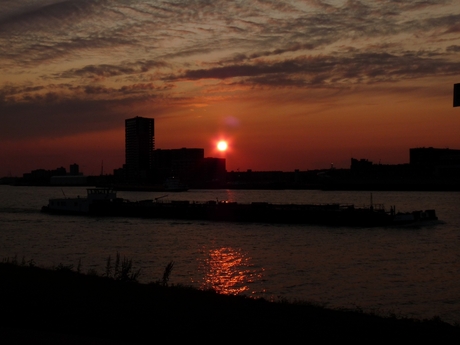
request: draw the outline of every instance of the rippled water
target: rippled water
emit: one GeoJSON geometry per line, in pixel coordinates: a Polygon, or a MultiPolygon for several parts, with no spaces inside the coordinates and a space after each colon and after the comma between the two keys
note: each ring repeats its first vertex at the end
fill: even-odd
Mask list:
{"type": "MultiPolygon", "coordinates": [[[[241,293],[269,299],[286,298],[290,300],[301,299],[340,308],[360,308],[367,311],[421,318],[441,317],[444,321],[460,323],[460,192],[372,192],[373,203],[382,203],[388,207],[395,205],[397,210],[408,211],[434,208],[441,221],[434,225],[404,228],[363,228],[231,223],[125,218],[102,218],[46,215],[38,212],[50,197],[85,195],[85,188],[27,187],[0,186],[0,258],[33,259],[39,266],[78,265],[79,260],[83,272],[93,269],[103,275],[108,256],[114,258],[117,252],[133,261],[134,266],[142,269],[141,281],[146,282],[160,280],[166,265],[171,261],[175,262],[169,283],[191,285],[202,288],[212,288],[222,293],[241,293]]],[[[245,191],[203,190],[172,194],[166,198],[177,200],[213,200],[324,203],[352,203],[358,206],[370,204],[370,192],[276,191],[245,191]]],[[[160,193],[134,192],[118,192],[119,196],[132,200],[152,199],[164,195],[160,193]]]]}

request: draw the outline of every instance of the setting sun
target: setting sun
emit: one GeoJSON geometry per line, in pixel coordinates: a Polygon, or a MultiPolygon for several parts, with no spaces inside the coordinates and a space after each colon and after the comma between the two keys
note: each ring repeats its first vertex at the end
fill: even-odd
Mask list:
{"type": "Polygon", "coordinates": [[[217,149],[220,151],[226,151],[228,147],[228,145],[226,141],[219,141],[217,144],[217,149]]]}

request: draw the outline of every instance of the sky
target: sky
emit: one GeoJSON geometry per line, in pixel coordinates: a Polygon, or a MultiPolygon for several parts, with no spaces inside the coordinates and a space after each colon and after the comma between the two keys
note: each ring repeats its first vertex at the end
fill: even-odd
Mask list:
{"type": "Polygon", "coordinates": [[[453,108],[453,84],[460,83],[460,0],[454,0],[245,0],[173,0],[0,0],[0,176],[18,176],[35,169],[51,169],[76,163],[85,174],[111,173],[125,163],[124,120],[137,116],[155,118],[155,149],[204,148],[206,157],[225,157],[228,171],[306,170],[349,167],[351,158],[364,159],[383,164],[409,163],[409,148],[428,147],[460,149],[460,108],[453,108]],[[219,153],[215,145],[220,139],[228,141],[228,150],[219,153]]]}

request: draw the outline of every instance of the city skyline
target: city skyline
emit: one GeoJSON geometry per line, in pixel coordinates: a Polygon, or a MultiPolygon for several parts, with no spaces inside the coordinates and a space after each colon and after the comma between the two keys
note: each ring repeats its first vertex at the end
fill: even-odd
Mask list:
{"type": "Polygon", "coordinates": [[[226,158],[227,170],[284,171],[322,169],[330,167],[348,168],[351,157],[389,164],[408,163],[408,148],[423,147],[460,149],[460,109],[452,107],[452,86],[460,81],[460,9],[455,1],[346,1],[340,0],[227,2],[223,1],[101,1],[3,1],[0,14],[0,176],[18,176],[37,168],[51,169],[79,162],[81,170],[90,175],[100,172],[102,160],[107,173],[122,166],[125,160],[124,119],[138,117],[155,118],[155,148],[202,147],[207,157],[226,158]],[[217,144],[222,139],[228,143],[227,151],[218,151],[217,144]]]}

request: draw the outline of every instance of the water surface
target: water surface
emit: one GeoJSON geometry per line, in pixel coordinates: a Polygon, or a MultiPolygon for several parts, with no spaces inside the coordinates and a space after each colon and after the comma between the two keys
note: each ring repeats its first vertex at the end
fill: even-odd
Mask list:
{"type": "MultiPolygon", "coordinates": [[[[460,323],[460,236],[459,192],[372,192],[372,201],[404,211],[435,209],[441,221],[434,225],[404,228],[358,228],[292,225],[253,224],[125,218],[107,218],[47,215],[38,212],[50,197],[86,195],[85,187],[22,187],[0,186],[0,258],[32,259],[40,266],[74,265],[75,269],[80,261],[82,271],[95,270],[103,275],[108,256],[114,258],[117,252],[122,256],[133,260],[134,266],[142,269],[141,282],[160,281],[165,266],[171,261],[175,263],[169,283],[191,285],[201,288],[212,288],[222,293],[243,294],[270,299],[306,300],[337,308],[360,308],[364,310],[421,318],[441,317],[444,321],[460,323]]],[[[371,196],[369,192],[197,190],[168,195],[165,199],[198,201],[223,200],[242,202],[258,201],[303,203],[351,203],[357,206],[369,205],[371,196]]],[[[132,200],[154,199],[166,194],[146,192],[118,192],[119,196],[132,200]]]]}

